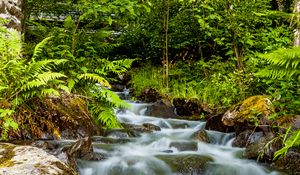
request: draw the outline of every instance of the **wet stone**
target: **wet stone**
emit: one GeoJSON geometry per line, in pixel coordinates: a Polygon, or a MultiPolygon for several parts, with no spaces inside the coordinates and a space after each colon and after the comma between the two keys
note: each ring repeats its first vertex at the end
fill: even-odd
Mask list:
{"type": "Polygon", "coordinates": [[[170,144],[170,148],[174,147],[175,148],[179,151],[196,151],[198,150],[198,146],[196,142],[171,142],[170,144]]]}

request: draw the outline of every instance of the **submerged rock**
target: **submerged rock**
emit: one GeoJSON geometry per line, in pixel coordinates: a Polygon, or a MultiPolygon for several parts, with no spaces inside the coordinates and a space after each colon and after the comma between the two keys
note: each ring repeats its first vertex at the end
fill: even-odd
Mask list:
{"type": "Polygon", "coordinates": [[[205,174],[206,169],[209,163],[213,161],[213,158],[212,158],[208,156],[193,154],[181,154],[177,155],[157,155],[156,157],[162,160],[167,164],[169,165],[173,173],[178,174],[176,173],[185,174],[205,174]]]}
{"type": "Polygon", "coordinates": [[[58,159],[54,156],[47,153],[43,150],[35,147],[29,146],[19,146],[11,144],[5,143],[0,143],[0,174],[6,175],[33,175],[31,174],[40,175],[60,175],[64,174],[73,175],[77,175],[78,173],[68,165],[58,159]]]}
{"type": "Polygon", "coordinates": [[[198,149],[198,147],[197,142],[171,142],[169,147],[171,148],[173,147],[177,149],[179,151],[197,151],[198,149]]]}
{"type": "Polygon", "coordinates": [[[207,132],[203,129],[200,130],[196,132],[192,135],[192,138],[205,143],[209,143],[211,142],[207,132]]]}

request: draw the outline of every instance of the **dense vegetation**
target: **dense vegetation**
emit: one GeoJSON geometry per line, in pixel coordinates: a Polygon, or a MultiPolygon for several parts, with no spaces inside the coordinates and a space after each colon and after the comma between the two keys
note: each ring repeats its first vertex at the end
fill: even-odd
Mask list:
{"type": "MultiPolygon", "coordinates": [[[[132,78],[131,83],[135,94],[139,95],[144,88],[154,88],[167,98],[193,98],[219,112],[223,112],[231,106],[253,95],[263,94],[269,96],[274,105],[276,112],[271,117],[275,119],[289,115],[300,114],[300,51],[298,46],[293,47],[294,31],[299,29],[298,13],[294,13],[294,2],[289,1],[263,0],[226,0],[222,1],[212,0],[165,0],[161,1],[157,0],[142,1],[132,0],[95,1],[91,0],[70,0],[52,1],[28,0],[23,7],[24,15],[23,29],[24,39],[21,49],[21,41],[12,33],[4,27],[0,27],[1,39],[0,55],[1,75],[0,81],[1,97],[2,138],[6,138],[9,127],[18,128],[12,116],[21,114],[20,111],[29,107],[32,100],[51,95],[59,96],[62,91],[79,94],[87,98],[90,111],[94,118],[108,127],[120,127],[113,113],[113,108],[126,107],[126,104],[108,89],[117,76],[127,71],[131,67],[132,61],[136,60],[135,67],[131,70],[132,78]],[[17,76],[20,81],[15,81],[17,76]]],[[[277,155],[285,153],[287,149],[293,146],[299,146],[300,131],[287,130],[293,134],[284,136],[285,146],[277,155]]]]}

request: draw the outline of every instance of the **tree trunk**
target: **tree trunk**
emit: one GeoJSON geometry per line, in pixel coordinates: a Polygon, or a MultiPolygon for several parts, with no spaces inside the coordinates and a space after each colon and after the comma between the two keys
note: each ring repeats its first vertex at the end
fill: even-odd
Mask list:
{"type": "Polygon", "coordinates": [[[294,46],[300,46],[300,26],[299,22],[300,18],[299,14],[300,12],[300,2],[299,0],[295,0],[294,7],[294,16],[292,20],[296,21],[296,25],[294,26],[296,26],[294,32],[294,46]]]}
{"type": "Polygon", "coordinates": [[[164,25],[163,23],[164,29],[164,41],[163,56],[164,74],[164,83],[166,87],[167,88],[168,88],[169,74],[169,65],[168,48],[168,44],[169,46],[168,39],[169,21],[169,0],[164,0],[164,19],[163,17],[164,25]]]}

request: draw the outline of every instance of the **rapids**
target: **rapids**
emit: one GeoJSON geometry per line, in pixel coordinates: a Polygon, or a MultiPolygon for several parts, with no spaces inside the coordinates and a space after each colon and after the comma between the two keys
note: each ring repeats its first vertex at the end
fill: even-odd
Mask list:
{"type": "Polygon", "coordinates": [[[207,135],[212,142],[209,144],[192,139],[192,135],[196,132],[205,127],[205,122],[197,121],[190,121],[174,119],[166,119],[148,116],[144,116],[144,112],[150,104],[145,103],[127,102],[132,105],[130,109],[116,111],[116,115],[121,122],[140,125],[144,123],[150,123],[159,126],[162,130],[150,133],[146,133],[136,138],[129,138],[128,142],[116,144],[93,143],[94,151],[105,154],[108,158],[102,161],[88,161],[78,160],[79,171],[81,175],[160,175],[183,174],[223,175],[280,175],[281,173],[270,169],[259,164],[252,160],[243,159],[243,148],[232,147],[231,144],[234,138],[234,133],[223,133],[215,131],[207,131],[207,135]],[[184,145],[189,149],[180,149],[180,146],[173,146],[177,144],[184,145]],[[199,165],[202,160],[206,160],[204,164],[199,165]]]}

